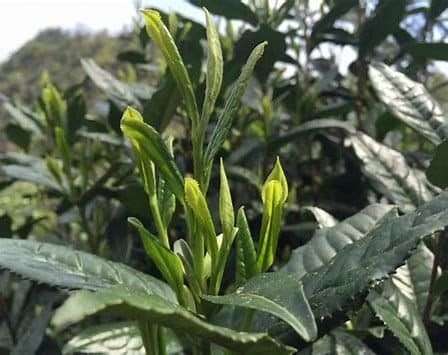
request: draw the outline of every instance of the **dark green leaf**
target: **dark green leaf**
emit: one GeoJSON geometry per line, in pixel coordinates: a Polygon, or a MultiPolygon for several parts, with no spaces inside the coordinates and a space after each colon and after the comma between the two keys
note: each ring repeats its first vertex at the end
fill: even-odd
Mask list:
{"type": "Polygon", "coordinates": [[[26,151],[27,151],[31,141],[31,135],[32,133],[24,129],[20,126],[15,124],[8,124],[6,127],[5,132],[7,137],[9,141],[15,144],[22,149],[26,151]]]}
{"type": "Polygon", "coordinates": [[[429,167],[426,172],[426,175],[429,181],[436,186],[443,188],[448,187],[448,140],[447,140],[438,145],[434,153],[433,158],[431,162],[429,167]]]}
{"type": "Polygon", "coordinates": [[[358,132],[357,134],[351,135],[348,139],[361,162],[363,172],[377,190],[405,211],[413,210],[417,206],[424,202],[429,200],[433,195],[432,191],[422,171],[410,167],[401,153],[375,141],[364,133],[358,132]]]}
{"type": "Polygon", "coordinates": [[[313,314],[303,291],[303,285],[299,282],[295,276],[291,274],[286,277],[277,278],[277,273],[266,273],[253,278],[237,289],[234,293],[222,296],[203,296],[207,301],[220,304],[224,304],[245,307],[269,313],[281,319],[290,325],[301,337],[307,341],[315,339],[317,335],[317,328],[313,314]],[[282,289],[288,289],[288,293],[282,292],[282,289]]]}
{"type": "Polygon", "coordinates": [[[365,209],[330,228],[323,228],[316,231],[312,239],[305,245],[294,250],[290,259],[283,269],[285,271],[293,274],[300,278],[309,273],[313,272],[323,265],[327,265],[334,256],[347,245],[352,243],[365,237],[382,217],[391,210],[394,206],[377,204],[366,207],[365,209]]]}
{"type": "Polygon", "coordinates": [[[448,7],[448,0],[432,0],[431,3],[430,8],[428,12],[429,17],[434,20],[435,19],[441,15],[448,7]]]}
{"type": "Polygon", "coordinates": [[[193,5],[207,8],[212,13],[231,19],[243,20],[253,25],[256,25],[258,21],[255,15],[248,6],[244,4],[241,0],[227,0],[224,2],[213,0],[189,0],[193,5]]]}
{"type": "Polygon", "coordinates": [[[120,288],[106,289],[97,292],[79,291],[67,300],[63,306],[58,309],[53,319],[53,324],[58,328],[62,328],[102,311],[116,311],[132,319],[146,320],[174,330],[184,332],[207,340],[236,351],[247,354],[251,353],[263,355],[278,354],[292,354],[294,349],[281,345],[265,333],[247,333],[234,331],[230,329],[213,325],[205,321],[178,305],[170,302],[159,296],[143,294],[139,292],[130,293],[121,287],[120,288]]]}
{"type": "Polygon", "coordinates": [[[401,293],[409,299],[417,308],[420,314],[423,314],[424,309],[425,309],[430,288],[432,269],[433,269],[434,257],[433,253],[422,243],[421,243],[416,251],[408,260],[406,264],[399,268],[391,280],[399,291],[401,293]]]}
{"type": "Polygon", "coordinates": [[[438,104],[429,94],[422,84],[417,83],[408,78],[403,74],[396,71],[384,64],[377,63],[370,66],[369,71],[369,77],[379,97],[391,112],[398,118],[424,136],[435,144],[440,144],[442,140],[448,137],[448,123],[442,110],[438,104]]]}
{"type": "Polygon", "coordinates": [[[312,355],[326,354],[331,355],[375,355],[375,353],[371,350],[359,339],[355,336],[345,331],[341,330],[335,330],[330,333],[317,341],[312,345],[312,355]]]}
{"type": "Polygon", "coordinates": [[[406,12],[406,8],[407,0],[384,0],[379,2],[374,14],[364,23],[360,31],[359,48],[359,53],[361,57],[365,56],[384,40],[388,35],[393,33],[398,27],[406,12]]]}
{"type": "Polygon", "coordinates": [[[442,42],[437,43],[415,43],[410,45],[406,47],[406,50],[413,56],[417,58],[444,61],[448,61],[448,43],[442,42]]]}
{"type": "Polygon", "coordinates": [[[111,262],[93,255],[62,246],[25,240],[0,239],[0,267],[8,269],[27,278],[64,288],[96,290],[120,285],[130,290],[135,290],[148,295],[158,295],[172,302],[176,302],[176,297],[168,285],[153,277],[139,272],[123,264],[111,262]]]}
{"type": "Polygon", "coordinates": [[[403,296],[402,292],[397,292],[393,284],[387,282],[381,294],[375,291],[370,292],[368,300],[377,315],[409,351],[413,355],[432,355],[431,343],[426,332],[424,325],[420,317],[418,310],[413,303],[403,296]]]}
{"type": "Polygon", "coordinates": [[[116,79],[113,75],[99,67],[92,59],[82,59],[81,62],[83,68],[89,77],[100,89],[104,91],[107,96],[121,109],[125,109],[129,105],[136,107],[141,108],[139,99],[149,99],[153,91],[147,87],[143,87],[139,90],[134,87],[116,79]]]}

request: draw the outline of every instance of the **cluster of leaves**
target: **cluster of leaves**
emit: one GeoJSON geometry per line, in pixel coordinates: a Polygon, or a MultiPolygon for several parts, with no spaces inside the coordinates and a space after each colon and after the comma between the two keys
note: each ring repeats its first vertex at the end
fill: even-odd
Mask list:
{"type": "Polygon", "coordinates": [[[8,271],[2,272],[2,347],[14,354],[57,353],[62,343],[62,353],[147,354],[257,354],[442,353],[448,350],[442,336],[446,330],[447,247],[448,203],[446,167],[448,122],[442,106],[416,78],[434,77],[430,59],[446,60],[442,14],[448,3],[435,0],[420,8],[413,1],[387,0],[377,1],[373,12],[357,1],[322,1],[321,8],[312,10],[308,2],[285,1],[277,2],[231,0],[224,6],[213,1],[191,1],[194,6],[204,6],[205,25],[171,14],[167,17],[153,10],[142,10],[144,27],[138,36],[141,48],[119,54],[135,68],[133,80],[120,80],[88,58],[80,62],[86,74],[107,98],[88,110],[82,84],[62,91],[46,77],[38,103],[32,109],[9,101],[3,106],[9,114],[7,137],[21,150],[0,155],[3,190],[24,181],[35,185],[54,215],[53,222],[32,214],[16,219],[5,213],[0,220],[0,266],[8,271]],[[357,57],[344,77],[335,57],[326,58],[321,52],[337,53],[341,46],[350,46],[357,57]],[[156,87],[136,80],[137,68],[159,73],[156,87]],[[418,32],[412,16],[423,15],[423,26],[418,32]],[[225,19],[220,27],[208,11],[225,19]],[[153,55],[150,63],[145,52],[149,46],[153,55]]]}

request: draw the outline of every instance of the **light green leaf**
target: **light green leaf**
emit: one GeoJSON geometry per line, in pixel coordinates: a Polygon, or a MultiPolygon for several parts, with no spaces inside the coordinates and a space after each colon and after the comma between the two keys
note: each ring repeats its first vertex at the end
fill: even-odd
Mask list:
{"type": "Polygon", "coordinates": [[[179,171],[173,157],[170,154],[164,141],[156,130],[144,122],[142,117],[139,112],[132,108],[128,107],[124,113],[121,122],[121,129],[126,137],[130,140],[132,144],[139,152],[139,159],[146,161],[151,160],[155,165],[158,170],[163,176],[170,189],[183,204],[184,198],[183,177],[179,171]]]}
{"type": "Polygon", "coordinates": [[[262,224],[260,234],[260,239],[257,258],[257,266],[258,270],[265,271],[273,264],[277,247],[279,233],[280,233],[282,215],[283,213],[283,189],[280,181],[276,180],[272,180],[263,187],[263,211],[262,224]]]}
{"type": "Polygon", "coordinates": [[[247,221],[246,216],[244,212],[244,208],[242,207],[238,210],[237,221],[238,232],[237,237],[237,260],[236,264],[237,272],[236,270],[237,276],[236,278],[238,283],[248,280],[254,276],[259,273],[257,266],[256,260],[257,256],[254,244],[247,221]]]}
{"type": "Polygon", "coordinates": [[[188,206],[198,222],[202,231],[206,236],[206,242],[207,248],[213,260],[216,260],[218,252],[218,247],[213,220],[208,207],[207,202],[201,190],[197,181],[188,177],[185,180],[185,199],[188,206]]]}
{"type": "Polygon", "coordinates": [[[245,284],[237,289],[234,293],[222,296],[202,296],[208,301],[214,303],[241,306],[269,313],[281,319],[287,323],[306,341],[310,341],[316,338],[317,334],[317,326],[312,312],[304,293],[302,284],[292,274],[277,280],[277,273],[267,273],[254,277],[245,284]],[[290,293],[281,292],[283,288],[287,288],[290,293]]]}
{"type": "Polygon", "coordinates": [[[372,229],[386,214],[392,210],[393,206],[376,204],[367,207],[358,213],[331,227],[323,228],[316,231],[312,239],[305,245],[294,250],[288,263],[284,266],[282,270],[295,275],[300,278],[308,273],[314,272],[320,267],[329,263],[333,257],[346,246],[365,237],[372,229]]]}
{"type": "Polygon", "coordinates": [[[80,291],[71,296],[57,311],[53,319],[53,325],[57,328],[63,328],[80,321],[101,311],[113,311],[126,315],[129,319],[143,320],[156,323],[164,327],[170,328],[178,332],[184,332],[202,339],[210,341],[232,350],[244,353],[254,353],[262,355],[279,354],[292,354],[295,349],[281,345],[265,333],[251,333],[239,332],[206,322],[180,306],[170,302],[159,296],[149,296],[138,292],[130,293],[120,287],[96,292],[80,291]]]}
{"type": "Polygon", "coordinates": [[[362,167],[363,172],[377,190],[405,211],[410,211],[422,203],[431,199],[433,195],[433,193],[422,171],[411,168],[404,157],[401,153],[378,142],[363,133],[359,132],[350,136],[347,141],[351,143],[355,153],[362,162],[362,167]]]}
{"type": "Polygon", "coordinates": [[[60,92],[56,88],[55,86],[48,82],[42,92],[42,101],[44,108],[48,125],[53,128],[57,126],[61,127],[65,127],[66,121],[67,109],[67,105],[60,92]]]}
{"type": "Polygon", "coordinates": [[[162,245],[156,236],[152,235],[137,218],[129,218],[129,221],[138,231],[142,240],[146,253],[150,257],[165,279],[171,286],[175,290],[179,293],[183,285],[183,269],[182,262],[178,256],[169,249],[162,245]]]}
{"type": "Polygon", "coordinates": [[[214,109],[216,101],[220,92],[222,83],[223,73],[223,61],[219,34],[215,26],[212,18],[209,12],[204,7],[204,11],[206,16],[207,31],[208,49],[207,71],[206,80],[206,90],[201,119],[201,126],[204,127],[203,130],[205,133],[205,128],[214,109]]]}
{"type": "Polygon", "coordinates": [[[273,263],[277,249],[278,239],[280,231],[283,212],[283,208],[288,196],[288,187],[287,182],[278,157],[275,165],[263,186],[261,195],[263,203],[263,211],[262,224],[260,234],[260,239],[257,260],[257,269],[263,272],[267,270],[273,263]]]}
{"type": "Polygon", "coordinates": [[[199,122],[199,114],[196,99],[191,81],[186,68],[175,43],[169,31],[164,24],[159,13],[153,10],[143,10],[142,13],[145,21],[147,33],[160,49],[164,56],[170,70],[184,99],[188,116],[196,126],[199,122]]]}
{"type": "Polygon", "coordinates": [[[219,208],[222,230],[223,230],[224,240],[232,235],[235,223],[235,219],[233,206],[232,199],[229,186],[222,159],[221,158],[220,165],[220,187],[219,204],[219,208]]]}
{"type": "MultiPolygon", "coordinates": [[[[206,168],[210,170],[214,158],[227,137],[232,125],[233,119],[240,106],[240,102],[251,77],[256,64],[263,54],[267,42],[264,42],[257,46],[252,52],[243,68],[239,77],[230,90],[229,96],[226,101],[225,106],[218,118],[217,124],[212,134],[212,136],[205,152],[205,158],[206,168]]],[[[208,171],[206,175],[210,175],[208,171]]]]}
{"type": "Polygon", "coordinates": [[[415,82],[408,78],[403,74],[382,63],[375,63],[369,67],[369,77],[380,99],[395,116],[424,136],[434,144],[440,144],[443,139],[448,138],[448,122],[446,117],[440,106],[429,94],[422,84],[415,82]]]}
{"type": "Polygon", "coordinates": [[[413,303],[397,290],[393,284],[387,282],[381,294],[375,291],[371,292],[367,299],[377,315],[408,350],[413,355],[429,355],[433,354],[430,340],[426,332],[425,327],[420,317],[418,310],[413,303]]]}
{"type": "Polygon", "coordinates": [[[102,258],[67,247],[33,241],[5,239],[0,238],[0,267],[5,268],[25,277],[41,282],[60,287],[72,289],[81,289],[96,290],[113,287],[118,285],[127,289],[141,292],[147,295],[157,295],[173,302],[177,302],[175,294],[168,285],[153,277],[142,273],[123,264],[112,262],[102,258]]]}

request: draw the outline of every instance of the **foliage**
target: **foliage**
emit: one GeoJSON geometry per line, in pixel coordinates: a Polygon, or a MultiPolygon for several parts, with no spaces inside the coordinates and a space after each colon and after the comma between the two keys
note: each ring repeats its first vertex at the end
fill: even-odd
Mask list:
{"type": "Polygon", "coordinates": [[[444,1],[430,1],[426,7],[415,7],[414,1],[324,1],[314,10],[310,2],[230,1],[225,7],[210,1],[191,1],[192,5],[206,7],[201,24],[176,13],[166,14],[150,9],[141,10],[142,28],[136,27],[133,47],[121,46],[117,59],[126,62],[127,76],[95,59],[83,58],[77,66],[102,95],[92,94],[86,83],[69,87],[58,75],[43,76],[38,101],[24,105],[13,99],[5,102],[7,142],[16,148],[1,155],[0,233],[1,303],[4,320],[0,328],[1,349],[17,354],[50,353],[195,354],[335,354],[446,353],[446,300],[448,200],[445,166],[447,122],[441,91],[444,79],[431,59],[444,60],[444,1]],[[10,195],[18,188],[28,192],[27,201],[43,200],[36,210],[13,204],[10,195]],[[357,58],[344,69],[337,51],[349,48],[357,58]],[[421,28],[415,14],[423,16],[421,28]]]}

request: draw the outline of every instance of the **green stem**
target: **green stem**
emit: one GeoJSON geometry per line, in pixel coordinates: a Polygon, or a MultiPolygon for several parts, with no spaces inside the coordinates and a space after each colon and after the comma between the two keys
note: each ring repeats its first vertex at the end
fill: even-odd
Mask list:
{"type": "Polygon", "coordinates": [[[160,211],[157,195],[154,193],[149,196],[149,203],[151,211],[156,228],[157,229],[160,240],[165,247],[170,248],[170,244],[168,235],[167,230],[164,224],[161,216],[160,211]]]}

